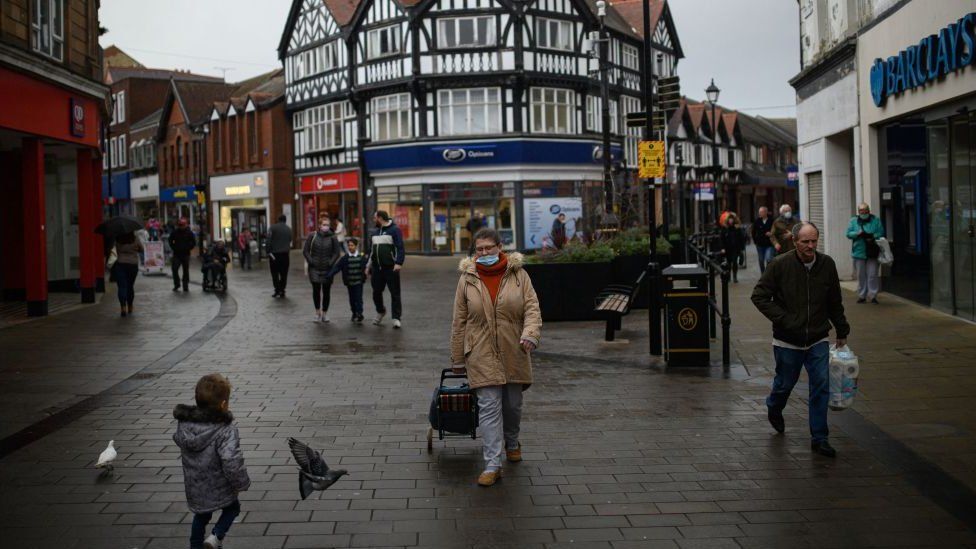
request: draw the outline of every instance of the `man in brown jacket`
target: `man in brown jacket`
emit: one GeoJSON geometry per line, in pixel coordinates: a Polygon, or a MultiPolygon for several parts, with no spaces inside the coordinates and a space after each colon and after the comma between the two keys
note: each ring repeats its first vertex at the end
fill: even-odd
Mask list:
{"type": "Polygon", "coordinates": [[[538,300],[529,275],[522,269],[523,257],[517,253],[507,255],[501,252],[500,238],[494,229],[480,229],[475,236],[475,257],[462,260],[460,267],[461,274],[455,297],[451,342],[451,361],[456,373],[467,372],[470,388],[475,389],[478,398],[479,426],[483,438],[485,469],[478,479],[480,486],[491,486],[501,475],[501,453],[503,444],[509,462],[521,461],[521,448],[518,440],[523,389],[532,383],[531,352],[538,346],[542,322],[538,300]]]}
{"type": "Polygon", "coordinates": [[[795,246],[793,238],[792,230],[797,221],[793,216],[792,209],[789,204],[784,204],[779,208],[780,215],[773,223],[770,238],[778,256],[794,250],[795,246]]]}

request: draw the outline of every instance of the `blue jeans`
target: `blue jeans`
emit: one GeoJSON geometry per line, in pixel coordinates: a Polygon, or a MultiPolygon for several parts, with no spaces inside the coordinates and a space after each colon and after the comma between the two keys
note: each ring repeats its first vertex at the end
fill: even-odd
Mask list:
{"type": "MultiPolygon", "coordinates": [[[[239,501],[235,499],[232,503],[222,509],[221,514],[213,529],[212,533],[222,540],[230,528],[234,520],[240,513],[241,509],[239,501]]],[[[190,545],[191,549],[201,549],[206,535],[206,528],[212,518],[213,512],[194,514],[191,530],[190,545]]]]}
{"type": "Polygon", "coordinates": [[[774,258],[774,254],[775,250],[773,246],[762,246],[756,245],[759,266],[761,274],[763,273],[767,264],[774,258]]]}
{"type": "Polygon", "coordinates": [[[351,311],[354,315],[362,315],[364,310],[363,293],[364,284],[348,285],[347,287],[351,311]]]}
{"type": "Polygon", "coordinates": [[[134,283],[138,273],[138,265],[125,263],[116,262],[113,266],[113,271],[118,289],[118,299],[121,306],[131,306],[134,301],[134,283]]]}
{"type": "Polygon", "coordinates": [[[771,392],[765,402],[770,411],[781,412],[785,408],[791,392],[799,378],[801,371],[805,365],[809,379],[809,420],[812,442],[816,443],[828,440],[828,429],[827,418],[829,395],[829,377],[828,373],[829,355],[829,342],[821,342],[806,350],[795,350],[774,346],[775,376],[771,392]]]}

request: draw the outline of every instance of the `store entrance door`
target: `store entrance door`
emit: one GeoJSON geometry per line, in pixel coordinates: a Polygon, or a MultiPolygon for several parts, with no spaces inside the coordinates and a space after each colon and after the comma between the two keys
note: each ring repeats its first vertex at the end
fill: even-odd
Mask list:
{"type": "Polygon", "coordinates": [[[955,297],[955,308],[958,315],[971,320],[976,320],[976,220],[973,215],[976,211],[976,149],[976,113],[950,118],[950,146],[952,193],[955,205],[952,224],[954,257],[955,297]]]}

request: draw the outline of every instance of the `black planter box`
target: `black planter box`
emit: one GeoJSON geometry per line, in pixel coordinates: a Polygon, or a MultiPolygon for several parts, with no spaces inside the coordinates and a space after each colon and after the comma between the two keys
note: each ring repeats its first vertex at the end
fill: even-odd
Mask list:
{"type": "Polygon", "coordinates": [[[531,279],[539,300],[543,321],[566,321],[591,320],[596,318],[593,312],[595,299],[601,290],[613,282],[613,263],[609,262],[599,263],[561,263],[527,264],[524,267],[531,279]]]}

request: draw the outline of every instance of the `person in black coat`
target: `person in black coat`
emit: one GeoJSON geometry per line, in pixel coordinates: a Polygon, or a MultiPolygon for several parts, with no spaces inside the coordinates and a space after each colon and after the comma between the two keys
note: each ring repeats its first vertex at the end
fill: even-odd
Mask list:
{"type": "Polygon", "coordinates": [[[738,219],[735,214],[731,213],[727,216],[725,224],[721,229],[720,236],[722,251],[731,270],[732,278],[733,282],[738,283],[737,276],[739,257],[743,252],[745,245],[745,239],[741,230],[738,226],[738,219]]]}
{"type": "Polygon", "coordinates": [[[181,284],[181,279],[179,275],[179,270],[181,266],[183,270],[182,275],[182,290],[188,293],[189,277],[189,264],[190,254],[192,250],[196,245],[196,239],[191,229],[190,231],[188,220],[184,217],[179,220],[178,226],[170,235],[168,241],[173,254],[172,259],[172,270],[174,285],[173,291],[179,291],[181,284]]]}

